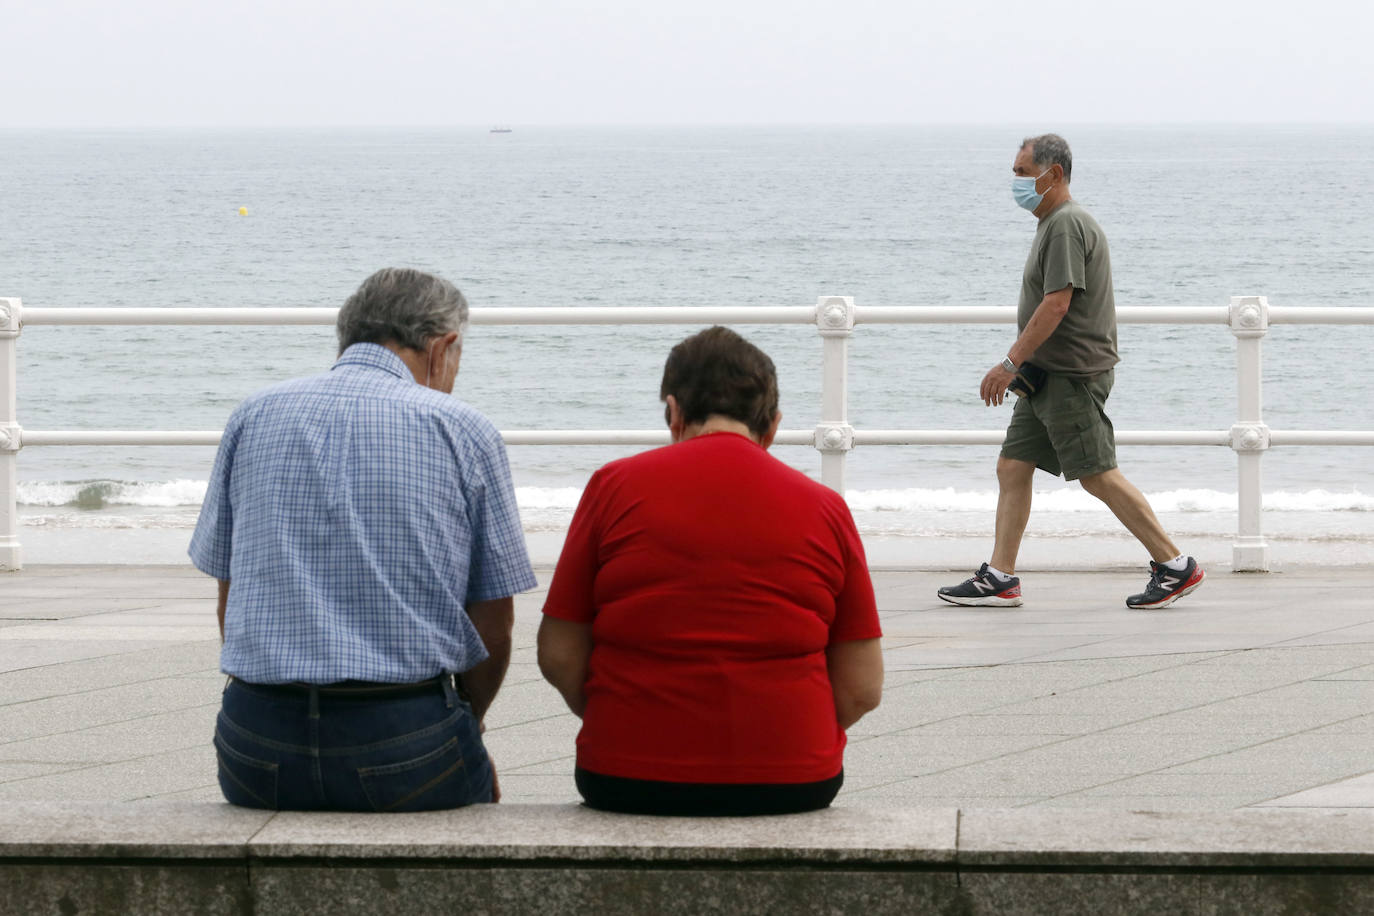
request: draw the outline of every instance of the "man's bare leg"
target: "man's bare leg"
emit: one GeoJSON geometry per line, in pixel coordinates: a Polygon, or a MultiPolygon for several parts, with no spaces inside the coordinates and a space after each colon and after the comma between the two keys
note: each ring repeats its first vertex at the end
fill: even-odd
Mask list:
{"type": "Polygon", "coordinates": [[[1117,518],[1142,544],[1156,562],[1161,563],[1174,559],[1180,552],[1164,530],[1143,494],[1125,478],[1118,468],[1080,479],[1080,483],[1087,492],[1104,502],[1117,518]]]}
{"type": "Polygon", "coordinates": [[[1008,575],[1014,575],[1019,548],[1029,519],[1033,489],[1033,477],[1036,467],[1033,463],[1012,459],[999,457],[997,465],[999,492],[995,526],[995,540],[993,553],[989,562],[992,567],[1008,575]]]}

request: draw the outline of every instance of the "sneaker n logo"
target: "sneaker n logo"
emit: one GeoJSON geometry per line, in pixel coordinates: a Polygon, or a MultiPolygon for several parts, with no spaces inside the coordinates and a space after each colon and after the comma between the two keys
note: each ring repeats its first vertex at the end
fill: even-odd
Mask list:
{"type": "Polygon", "coordinates": [[[1167,576],[1162,578],[1160,583],[1161,587],[1167,590],[1171,590],[1181,582],[1181,579],[1167,576]]]}
{"type": "Polygon", "coordinates": [[[971,580],[973,585],[982,592],[987,593],[995,590],[994,586],[986,580],[976,579],[971,580]]]}

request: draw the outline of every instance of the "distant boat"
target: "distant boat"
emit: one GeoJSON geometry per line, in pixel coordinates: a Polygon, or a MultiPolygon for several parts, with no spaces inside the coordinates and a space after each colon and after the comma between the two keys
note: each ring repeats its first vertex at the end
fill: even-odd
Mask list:
{"type": "Polygon", "coordinates": [[[511,127],[507,126],[492,126],[489,132],[494,134],[501,133],[501,134],[513,132],[511,127]]]}

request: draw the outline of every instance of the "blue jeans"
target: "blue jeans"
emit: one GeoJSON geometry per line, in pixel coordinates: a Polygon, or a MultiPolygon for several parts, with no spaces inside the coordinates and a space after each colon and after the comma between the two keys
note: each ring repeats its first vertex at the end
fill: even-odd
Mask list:
{"type": "Polygon", "coordinates": [[[288,810],[413,811],[453,808],[492,800],[493,772],[471,707],[446,677],[429,691],[394,697],[340,697],[314,690],[289,691],[231,680],[224,690],[214,738],[220,786],[227,802],[247,807],[288,810]]]}

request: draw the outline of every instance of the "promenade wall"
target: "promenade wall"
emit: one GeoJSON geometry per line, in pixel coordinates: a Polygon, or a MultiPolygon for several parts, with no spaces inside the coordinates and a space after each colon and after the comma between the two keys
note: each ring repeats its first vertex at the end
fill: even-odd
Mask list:
{"type": "Polygon", "coordinates": [[[747,819],[661,819],[607,815],[570,805],[500,805],[415,815],[369,815],[259,812],[206,803],[18,803],[0,813],[0,914],[191,913],[256,916],[316,913],[609,914],[764,913],[835,914],[1124,913],[1374,913],[1374,812],[1243,811],[1200,814],[1077,810],[833,809],[801,816],[747,819]]]}

